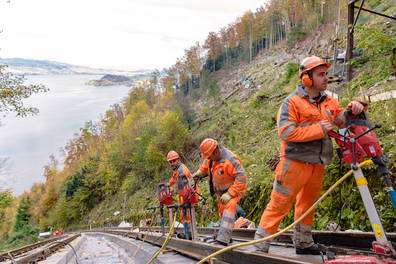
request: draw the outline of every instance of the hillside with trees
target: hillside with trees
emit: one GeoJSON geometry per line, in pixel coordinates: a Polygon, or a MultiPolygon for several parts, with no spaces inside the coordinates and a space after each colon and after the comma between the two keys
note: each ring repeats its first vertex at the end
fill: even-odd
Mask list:
{"type": "MultiPolygon", "coordinates": [[[[360,15],[355,28],[355,45],[358,55],[348,63],[354,68],[352,82],[345,81],[346,64],[342,55],[346,48],[347,16],[347,0],[270,0],[268,4],[244,15],[218,32],[210,32],[205,42],[186,49],[184,55],[165,71],[165,76],[154,73],[147,85],[132,90],[123,104],[113,106],[98,123],[87,122],[76,137],[65,146],[66,154],[63,168],[59,169],[50,161],[43,174],[47,182],[38,184],[14,201],[17,205],[15,210],[1,211],[12,202],[0,196],[0,215],[9,219],[0,226],[0,233],[6,241],[12,241],[24,225],[30,228],[26,233],[35,228],[46,230],[52,228],[75,229],[116,224],[123,219],[137,224],[139,220],[153,214],[143,209],[158,203],[155,193],[156,183],[170,178],[171,172],[166,160],[168,150],[176,150],[191,171],[195,171],[201,160],[198,150],[199,143],[206,137],[216,138],[240,157],[249,176],[247,195],[240,201],[250,219],[258,223],[271,191],[274,176],[269,167],[278,153],[279,140],[276,131],[276,113],[282,101],[298,82],[298,62],[307,55],[323,56],[334,63],[329,73],[333,78],[328,90],[338,95],[338,99],[344,107],[350,100],[396,89],[395,49],[396,37],[396,21],[366,13],[360,15]],[[114,211],[123,211],[118,215],[114,215],[114,211]],[[125,200],[126,210],[122,210],[125,200]]],[[[315,229],[325,229],[328,222],[338,222],[343,230],[356,229],[370,232],[371,228],[353,178],[349,179],[321,204],[316,212],[315,229]]],[[[394,99],[370,103],[369,115],[373,123],[381,123],[382,127],[377,131],[395,181],[396,161],[396,104],[394,99]]],[[[386,230],[396,232],[396,216],[375,168],[365,170],[373,197],[386,230]]],[[[201,182],[199,186],[203,196],[210,198],[196,207],[198,226],[205,226],[211,221],[218,221],[217,208],[205,182],[201,182]]],[[[324,186],[325,190],[348,170],[336,157],[327,169],[324,186]]],[[[370,9],[392,16],[396,14],[395,0],[371,0],[365,2],[370,9]]],[[[292,211],[282,225],[292,223],[292,211]]]]}

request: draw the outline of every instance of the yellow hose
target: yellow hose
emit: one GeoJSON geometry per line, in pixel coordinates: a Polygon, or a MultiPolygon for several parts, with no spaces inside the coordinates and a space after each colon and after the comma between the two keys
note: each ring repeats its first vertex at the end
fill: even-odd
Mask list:
{"type": "MultiPolygon", "coordinates": [[[[215,252],[212,254],[197,262],[197,264],[202,264],[206,261],[207,261],[211,258],[216,256],[222,253],[230,250],[236,248],[250,245],[266,241],[274,238],[289,230],[295,226],[306,216],[329,194],[340,184],[347,178],[351,175],[353,174],[353,170],[350,170],[325,192],[307,211],[291,224],[282,230],[281,230],[276,233],[261,239],[251,241],[233,245],[227,247],[215,252]]],[[[372,160],[367,160],[365,161],[364,161],[357,166],[360,168],[369,165],[373,164],[372,160]]]]}
{"type": "Polygon", "coordinates": [[[174,227],[176,220],[177,213],[175,213],[172,224],[170,228],[169,232],[164,242],[161,247],[150,260],[147,264],[151,264],[157,257],[162,251],[170,238],[172,233],[173,233],[174,229],[174,227]]]}

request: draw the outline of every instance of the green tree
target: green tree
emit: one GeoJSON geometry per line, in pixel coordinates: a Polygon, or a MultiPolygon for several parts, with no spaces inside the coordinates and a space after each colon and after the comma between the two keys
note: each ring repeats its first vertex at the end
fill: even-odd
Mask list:
{"type": "Polygon", "coordinates": [[[23,197],[21,200],[17,209],[17,213],[16,215],[14,227],[14,231],[17,232],[23,229],[25,225],[28,225],[30,216],[29,210],[31,205],[31,202],[29,197],[23,197]]]}

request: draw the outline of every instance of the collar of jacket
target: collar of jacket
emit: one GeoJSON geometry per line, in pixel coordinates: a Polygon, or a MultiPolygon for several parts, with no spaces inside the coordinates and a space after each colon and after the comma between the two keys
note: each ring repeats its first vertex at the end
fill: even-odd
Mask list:
{"type": "Polygon", "coordinates": [[[224,147],[220,144],[219,144],[220,156],[219,162],[224,163],[227,155],[227,151],[225,147],[224,147]]]}
{"type": "Polygon", "coordinates": [[[299,96],[303,98],[307,98],[308,99],[310,103],[320,103],[324,101],[326,99],[327,95],[325,92],[321,91],[320,93],[320,97],[319,101],[317,101],[311,97],[310,98],[308,94],[305,90],[303,85],[302,84],[298,84],[296,88],[296,92],[299,96]]]}
{"type": "Polygon", "coordinates": [[[177,166],[174,168],[171,169],[174,171],[178,170],[181,165],[182,164],[180,160],[179,159],[177,166]]]}

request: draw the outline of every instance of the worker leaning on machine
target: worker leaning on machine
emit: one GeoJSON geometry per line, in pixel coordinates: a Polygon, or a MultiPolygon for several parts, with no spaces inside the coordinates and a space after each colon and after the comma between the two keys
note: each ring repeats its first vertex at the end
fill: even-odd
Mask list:
{"type": "MultiPolygon", "coordinates": [[[[300,65],[299,75],[301,82],[297,89],[284,100],[279,110],[277,120],[278,133],[281,139],[280,150],[280,161],[275,168],[275,179],[270,200],[263,214],[257,231],[255,235],[256,240],[269,236],[277,232],[280,222],[289,213],[296,199],[294,219],[297,219],[310,208],[318,197],[322,189],[325,166],[331,162],[333,150],[331,140],[327,134],[335,125],[341,126],[345,125],[344,111],[336,100],[326,95],[325,90],[327,89],[328,81],[327,71],[331,64],[316,56],[304,58],[300,65]]],[[[314,213],[312,210],[295,228],[293,240],[297,254],[309,254],[316,255],[321,254],[318,245],[314,243],[311,233],[314,213]]],[[[353,100],[348,107],[354,115],[361,113],[366,104],[353,100]]],[[[254,245],[257,250],[268,252],[270,244],[266,241],[254,245]]]]}
{"type": "Polygon", "coordinates": [[[196,182],[198,179],[209,175],[210,179],[209,183],[211,188],[211,193],[216,194],[221,221],[219,231],[214,242],[223,245],[227,245],[230,243],[232,231],[234,227],[236,210],[238,202],[242,198],[246,191],[247,179],[247,175],[243,167],[240,159],[233,153],[220,144],[215,140],[211,138],[207,138],[201,143],[200,148],[202,156],[205,160],[193,177],[196,182]]]}
{"type": "MultiPolygon", "coordinates": [[[[180,160],[180,156],[177,152],[172,150],[168,153],[167,158],[170,166],[173,171],[172,175],[168,182],[169,186],[174,186],[172,185],[177,184],[178,196],[178,203],[183,204],[184,202],[182,193],[186,188],[190,188],[195,189],[195,193],[191,197],[190,201],[192,201],[192,207],[198,200],[198,195],[199,191],[198,186],[196,186],[189,170],[180,160]]],[[[187,221],[189,224],[191,219],[188,214],[185,217],[181,208],[179,208],[180,218],[181,222],[187,221]]]]}

